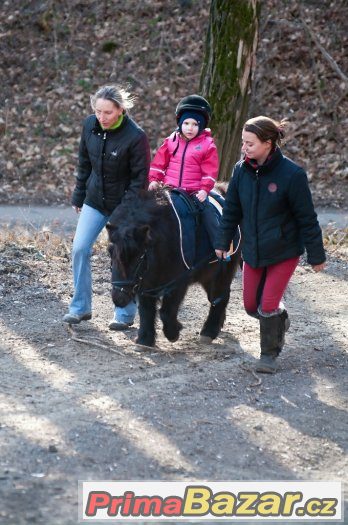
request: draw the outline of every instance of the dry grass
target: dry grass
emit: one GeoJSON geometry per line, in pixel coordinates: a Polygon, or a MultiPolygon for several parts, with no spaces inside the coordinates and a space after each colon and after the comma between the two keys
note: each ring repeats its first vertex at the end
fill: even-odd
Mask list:
{"type": "MultiPolygon", "coordinates": [[[[0,253],[3,253],[14,248],[35,256],[35,258],[48,259],[69,259],[71,254],[71,242],[60,235],[54,233],[48,229],[44,228],[40,230],[31,228],[22,227],[9,228],[5,226],[1,228],[0,235],[0,253]]],[[[94,245],[94,252],[106,251],[107,247],[107,236],[105,231],[94,245]]]]}
{"type": "MultiPolygon", "coordinates": [[[[15,248],[32,255],[36,258],[49,259],[69,259],[71,252],[71,242],[59,235],[47,229],[36,230],[18,227],[12,228],[2,227],[0,231],[0,253],[15,248]]],[[[348,228],[341,229],[331,226],[329,226],[323,229],[323,235],[325,248],[329,255],[333,255],[348,259],[348,228]]],[[[108,240],[106,232],[104,231],[94,246],[94,253],[106,252],[108,240]]]]}
{"type": "Polygon", "coordinates": [[[5,252],[8,250],[15,248],[36,256],[43,259],[50,258],[68,258],[70,253],[70,248],[64,239],[48,230],[43,229],[43,230],[32,231],[25,228],[5,228],[7,227],[1,229],[0,240],[0,252],[5,252]]]}
{"type": "Polygon", "coordinates": [[[325,248],[329,255],[336,256],[348,260],[348,228],[340,229],[332,226],[328,226],[323,229],[323,236],[325,248]]]}

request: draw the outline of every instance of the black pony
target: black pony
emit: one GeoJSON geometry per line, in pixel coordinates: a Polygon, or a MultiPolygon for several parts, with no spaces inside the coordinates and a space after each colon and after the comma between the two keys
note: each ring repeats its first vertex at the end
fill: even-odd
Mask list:
{"type": "Polygon", "coordinates": [[[205,290],[211,304],[209,314],[200,333],[202,342],[210,342],[217,337],[224,323],[226,309],[229,299],[231,282],[236,272],[240,258],[240,249],[233,255],[230,262],[209,262],[207,258],[195,265],[192,269],[188,270],[183,261],[180,244],[180,231],[177,218],[165,191],[150,192],[142,191],[138,194],[127,195],[113,213],[107,226],[110,244],[109,251],[111,257],[113,280],[112,299],[116,306],[123,307],[136,296],[138,297],[140,324],[137,340],[138,344],[151,347],[155,345],[155,331],[156,303],[162,298],[159,314],[163,324],[163,331],[168,340],[173,342],[178,339],[182,325],[177,319],[178,310],[189,285],[198,281],[205,290]]]}

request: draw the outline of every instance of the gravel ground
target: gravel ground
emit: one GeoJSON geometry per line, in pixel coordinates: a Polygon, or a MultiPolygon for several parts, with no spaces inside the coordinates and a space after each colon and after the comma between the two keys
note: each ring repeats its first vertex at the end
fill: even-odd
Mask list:
{"type": "Polygon", "coordinates": [[[94,300],[93,319],[78,326],[70,333],[60,320],[70,301],[71,283],[69,255],[70,243],[46,233],[18,244],[16,233],[0,244],[0,290],[2,297],[0,308],[0,360],[2,375],[0,390],[0,464],[1,524],[12,525],[32,524],[69,525],[77,523],[77,481],[90,479],[167,480],[347,480],[347,323],[348,267],[346,254],[333,249],[325,272],[316,275],[304,263],[298,267],[285,297],[292,322],[276,376],[257,376],[252,369],[259,354],[257,321],[246,315],[242,308],[240,271],[232,285],[232,294],[225,326],[219,338],[211,345],[198,344],[198,333],[208,310],[208,301],[198,286],[191,288],[179,313],[185,327],[179,341],[171,345],[159,331],[158,348],[146,352],[134,343],[138,324],[125,333],[108,332],[107,326],[111,313],[108,259],[104,245],[99,245],[93,258],[94,274],[94,300]]]}

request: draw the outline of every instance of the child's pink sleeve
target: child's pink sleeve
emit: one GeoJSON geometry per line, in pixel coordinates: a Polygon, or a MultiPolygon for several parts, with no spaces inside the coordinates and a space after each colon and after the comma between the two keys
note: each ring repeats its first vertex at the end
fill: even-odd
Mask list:
{"type": "Polygon", "coordinates": [[[201,164],[201,170],[202,174],[201,183],[201,189],[206,191],[208,193],[213,189],[214,185],[217,180],[219,171],[219,161],[217,148],[214,142],[212,142],[209,147],[206,155],[201,164]]]}
{"type": "Polygon", "coordinates": [[[150,165],[149,178],[149,182],[156,181],[163,182],[165,175],[165,173],[169,163],[169,154],[167,144],[167,138],[157,151],[153,160],[150,165]]]}

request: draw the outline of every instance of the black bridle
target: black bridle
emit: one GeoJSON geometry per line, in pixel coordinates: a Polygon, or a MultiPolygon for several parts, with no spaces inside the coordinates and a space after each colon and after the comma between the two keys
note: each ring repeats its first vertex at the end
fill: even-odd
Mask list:
{"type": "Polygon", "coordinates": [[[144,274],[147,270],[147,250],[145,249],[143,253],[139,257],[135,266],[134,274],[132,278],[128,279],[118,280],[112,280],[111,283],[113,289],[130,296],[130,297],[134,296],[140,292],[144,274]],[[130,292],[124,287],[131,288],[130,292]]]}
{"type": "MultiPolygon", "coordinates": [[[[140,295],[158,298],[167,295],[177,287],[181,283],[189,279],[193,273],[205,265],[210,262],[215,262],[214,257],[210,254],[193,267],[184,271],[184,272],[174,279],[162,285],[152,288],[144,289],[142,285],[143,283],[144,275],[148,269],[147,250],[145,250],[138,258],[132,278],[121,280],[111,280],[112,288],[128,296],[132,299],[136,295],[140,295]]],[[[225,294],[222,296],[217,298],[211,302],[212,306],[216,305],[224,298],[225,294]]],[[[217,272],[219,272],[226,263],[222,261],[218,261],[217,272]]]]}

